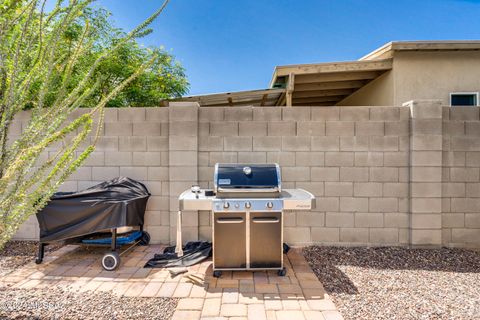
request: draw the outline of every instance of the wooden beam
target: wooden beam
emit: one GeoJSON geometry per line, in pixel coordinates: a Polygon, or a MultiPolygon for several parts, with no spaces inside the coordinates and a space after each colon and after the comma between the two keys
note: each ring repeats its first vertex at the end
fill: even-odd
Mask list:
{"type": "Polygon", "coordinates": [[[359,72],[337,73],[311,74],[307,75],[296,75],[296,85],[301,84],[315,83],[332,82],[341,81],[364,80],[371,80],[376,78],[384,72],[376,71],[369,71],[365,72],[359,72]]]}
{"type": "Polygon", "coordinates": [[[335,106],[338,101],[334,101],[330,102],[321,102],[303,103],[296,103],[296,106],[310,106],[314,107],[321,106],[335,106]]]}
{"type": "Polygon", "coordinates": [[[289,106],[293,106],[292,97],[294,90],[294,85],[295,77],[294,73],[289,73],[288,84],[287,82],[286,93],[286,105],[289,106]]]}
{"type": "Polygon", "coordinates": [[[354,89],[340,89],[338,90],[326,90],[310,91],[294,92],[293,94],[293,98],[299,98],[318,97],[336,96],[341,95],[349,95],[355,91],[354,89]]]}
{"type": "Polygon", "coordinates": [[[232,97],[228,97],[227,101],[228,99],[228,104],[229,106],[233,106],[234,105],[232,97]]]}
{"type": "Polygon", "coordinates": [[[262,97],[261,101],[260,106],[264,106],[265,103],[268,97],[268,94],[264,94],[262,97]]]}
{"type": "MultiPolygon", "coordinates": [[[[200,105],[202,106],[208,107],[219,106],[239,106],[243,105],[247,106],[252,105],[259,105],[262,103],[263,99],[254,99],[256,100],[240,101],[233,101],[232,105],[226,102],[222,102],[204,103],[200,105]]],[[[276,96],[275,98],[271,97],[273,98],[267,98],[264,102],[265,104],[272,103],[272,104],[277,101],[277,100],[276,96]]]]}
{"type": "Polygon", "coordinates": [[[324,102],[339,101],[345,98],[347,96],[345,95],[341,95],[337,96],[321,97],[302,98],[298,98],[294,99],[295,104],[300,103],[305,103],[320,102],[324,102]]]}
{"type": "Polygon", "coordinates": [[[288,75],[292,73],[299,74],[313,74],[324,73],[347,72],[371,71],[388,70],[392,69],[392,59],[385,59],[383,60],[359,61],[338,62],[330,63],[307,64],[284,66],[278,66],[276,69],[276,77],[288,75]]]}
{"type": "Polygon", "coordinates": [[[365,85],[370,81],[368,80],[355,80],[351,81],[344,81],[326,82],[310,83],[300,84],[296,84],[295,88],[295,92],[308,91],[326,90],[345,89],[356,89],[360,88],[365,85]]]}
{"type": "Polygon", "coordinates": [[[275,104],[275,106],[282,106],[286,105],[286,92],[285,92],[283,93],[282,93],[275,104]]]}

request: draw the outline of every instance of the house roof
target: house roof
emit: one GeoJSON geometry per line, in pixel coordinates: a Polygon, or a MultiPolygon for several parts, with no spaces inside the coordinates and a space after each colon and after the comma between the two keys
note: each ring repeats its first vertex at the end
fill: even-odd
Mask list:
{"type": "Polygon", "coordinates": [[[288,105],[323,106],[334,105],[375,79],[392,69],[394,53],[396,51],[441,51],[480,50],[480,40],[463,40],[461,41],[406,41],[390,42],[375,50],[356,61],[302,64],[279,66],[275,67],[270,84],[271,89],[267,89],[192,96],[169,100],[170,101],[192,101],[197,102],[202,106],[269,106],[288,105]]]}

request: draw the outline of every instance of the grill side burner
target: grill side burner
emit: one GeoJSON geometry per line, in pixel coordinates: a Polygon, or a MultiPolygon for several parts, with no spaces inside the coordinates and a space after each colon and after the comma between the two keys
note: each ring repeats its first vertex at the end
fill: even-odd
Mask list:
{"type": "MultiPolygon", "coordinates": [[[[282,190],[280,167],[276,164],[216,164],[214,175],[214,196],[206,196],[206,190],[200,190],[193,188],[182,193],[179,198],[179,225],[181,231],[181,210],[211,210],[212,218],[213,264],[214,276],[220,276],[222,270],[278,270],[280,275],[285,275],[286,271],[283,265],[283,210],[309,210],[314,208],[314,196],[305,190],[299,189],[290,189],[282,190]]],[[[181,237],[177,236],[177,250],[181,243],[181,237]]]]}

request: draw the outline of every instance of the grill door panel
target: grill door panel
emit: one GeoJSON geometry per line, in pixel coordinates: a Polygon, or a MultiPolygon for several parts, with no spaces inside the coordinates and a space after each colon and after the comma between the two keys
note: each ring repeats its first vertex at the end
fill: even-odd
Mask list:
{"type": "Polygon", "coordinates": [[[250,268],[280,268],[282,263],[282,216],[281,212],[250,212],[250,268]]]}
{"type": "Polygon", "coordinates": [[[213,214],[214,222],[214,239],[213,243],[214,261],[214,268],[246,268],[246,212],[236,213],[220,213],[218,212],[213,214]]]}

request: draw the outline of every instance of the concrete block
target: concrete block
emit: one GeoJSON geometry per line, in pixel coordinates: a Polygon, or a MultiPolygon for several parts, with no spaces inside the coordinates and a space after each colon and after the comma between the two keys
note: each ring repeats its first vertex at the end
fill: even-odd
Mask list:
{"type": "Polygon", "coordinates": [[[357,197],[381,197],[382,195],[382,183],[366,182],[355,182],[354,185],[354,196],[357,197]]]}
{"type": "Polygon", "coordinates": [[[385,135],[388,136],[409,136],[410,132],[410,126],[409,121],[401,121],[397,122],[385,122],[385,135]]]}
{"type": "Polygon", "coordinates": [[[353,183],[351,182],[325,182],[325,195],[328,196],[353,196],[353,183]]]}
{"type": "Polygon", "coordinates": [[[384,227],[387,228],[406,228],[410,226],[410,214],[408,213],[390,212],[386,212],[388,213],[384,213],[384,227]]]}
{"type": "Polygon", "coordinates": [[[194,151],[198,149],[198,138],[194,136],[170,136],[169,139],[169,150],[174,151],[194,151]]]}
{"type": "Polygon", "coordinates": [[[340,120],[343,121],[362,121],[369,120],[370,107],[341,107],[340,110],[340,120]]]}
{"type": "Polygon", "coordinates": [[[414,182],[441,182],[442,180],[442,168],[440,167],[413,167],[409,170],[411,170],[411,181],[414,182]]]}
{"type": "Polygon", "coordinates": [[[409,191],[409,184],[407,183],[384,183],[383,186],[383,196],[388,197],[408,197],[409,191]]]}
{"type": "Polygon", "coordinates": [[[355,167],[341,167],[340,170],[340,181],[344,181],[365,182],[369,180],[369,169],[365,167],[365,168],[359,167],[361,168],[355,167]]]}
{"type": "Polygon", "coordinates": [[[480,198],[452,198],[451,201],[451,210],[452,212],[461,213],[463,212],[468,213],[477,213],[479,212],[480,204],[480,198]]]}
{"type": "Polygon", "coordinates": [[[313,242],[317,243],[338,242],[340,241],[339,234],[339,228],[326,228],[312,227],[311,230],[311,237],[313,242]]]}
{"type": "Polygon", "coordinates": [[[463,197],[468,196],[468,191],[466,194],[466,188],[465,183],[442,183],[441,186],[442,186],[441,195],[444,197],[463,197]]]}
{"type": "Polygon", "coordinates": [[[355,122],[351,121],[326,121],[326,135],[329,136],[354,136],[354,131],[355,125],[354,127],[355,122]]]}
{"type": "Polygon", "coordinates": [[[300,181],[299,181],[295,183],[295,187],[297,188],[301,188],[307,190],[316,196],[323,196],[324,194],[324,184],[325,183],[321,182],[300,181]]]}
{"type": "Polygon", "coordinates": [[[465,123],[464,121],[453,121],[449,120],[451,121],[444,121],[443,124],[443,134],[447,136],[461,136],[466,134],[465,123]]]}
{"type": "Polygon", "coordinates": [[[232,121],[225,122],[227,121],[223,122],[210,122],[210,135],[213,136],[227,137],[234,136],[238,136],[238,122],[232,121]]]}
{"type": "Polygon", "coordinates": [[[356,243],[367,243],[369,239],[369,229],[367,228],[341,228],[340,231],[340,238],[341,242],[356,243]]]}
{"type": "Polygon", "coordinates": [[[471,107],[467,107],[455,106],[450,109],[450,120],[461,120],[474,121],[478,121],[479,119],[479,108],[471,107]]]}
{"type": "Polygon", "coordinates": [[[442,228],[461,228],[465,227],[465,214],[463,213],[444,213],[443,212],[441,222],[442,220],[442,228]]]}
{"type": "Polygon", "coordinates": [[[132,152],[117,152],[111,151],[113,152],[106,152],[105,155],[105,165],[110,166],[124,166],[122,165],[131,166],[133,163],[132,156],[132,152]]]}
{"type": "Polygon", "coordinates": [[[210,152],[210,154],[209,165],[212,166],[216,164],[217,163],[234,163],[238,162],[237,153],[238,152],[210,152]]]}
{"type": "Polygon", "coordinates": [[[145,109],[146,115],[146,121],[151,122],[161,122],[165,123],[169,121],[169,109],[171,108],[165,107],[151,107],[145,109]]]}
{"type": "Polygon", "coordinates": [[[320,108],[312,108],[311,111],[311,116],[312,120],[317,121],[338,120],[340,120],[340,108],[338,107],[324,107],[320,108]]]}
{"type": "Polygon", "coordinates": [[[325,122],[323,121],[300,121],[298,122],[297,123],[297,135],[300,136],[325,136],[325,122]]]}
{"type": "Polygon", "coordinates": [[[268,136],[266,137],[253,137],[253,150],[258,151],[277,151],[281,150],[282,142],[282,138],[280,137],[268,136]]]}
{"type": "Polygon", "coordinates": [[[145,214],[144,218],[145,220],[145,225],[150,226],[160,226],[161,224],[161,218],[160,211],[146,211],[145,214]]]}
{"type": "Polygon", "coordinates": [[[441,213],[442,211],[442,202],[440,198],[412,198],[411,201],[411,207],[412,212],[417,213],[441,213]]]}
{"type": "Polygon", "coordinates": [[[411,194],[412,198],[421,198],[425,197],[429,198],[440,197],[442,196],[442,184],[438,183],[423,183],[413,182],[415,183],[411,183],[411,194]]]}
{"type": "MultiPolygon", "coordinates": [[[[479,197],[480,197],[480,183],[467,183],[466,186],[466,193],[463,193],[462,195],[462,188],[461,186],[457,186],[458,190],[457,188],[458,195],[455,195],[455,197],[464,197],[464,196],[472,198],[479,197]]],[[[459,184],[461,185],[465,187],[465,185],[463,184],[459,184]]],[[[444,196],[446,196],[445,194],[444,192],[444,196]]]]}
{"type": "Polygon", "coordinates": [[[243,163],[257,163],[263,164],[261,163],[266,163],[266,152],[238,152],[238,162],[243,163]]]}
{"type": "MultiPolygon", "coordinates": [[[[162,195],[162,191],[163,187],[162,186],[162,182],[158,181],[142,181],[148,189],[152,195],[158,195],[158,196],[162,195]]],[[[147,172],[148,174],[148,169],[147,172]]]]}
{"type": "Polygon", "coordinates": [[[383,212],[381,213],[390,212],[397,212],[398,210],[398,199],[396,198],[370,198],[369,201],[369,212],[383,212]]]}
{"type": "Polygon", "coordinates": [[[109,180],[120,176],[120,174],[119,167],[92,167],[92,178],[93,180],[102,181],[109,180]]]}
{"type": "Polygon", "coordinates": [[[312,167],[311,170],[311,177],[312,181],[339,181],[339,175],[340,169],[337,167],[329,167],[325,168],[319,167],[312,167]]]}
{"type": "Polygon", "coordinates": [[[340,211],[345,212],[355,212],[368,211],[368,198],[348,197],[340,197],[340,211]]]}
{"type": "Polygon", "coordinates": [[[415,135],[417,136],[412,136],[412,150],[442,150],[443,141],[442,136],[438,135],[415,135]]]}
{"type": "Polygon", "coordinates": [[[251,151],[252,149],[252,137],[225,137],[224,140],[224,150],[227,151],[251,151]]]}
{"type": "Polygon", "coordinates": [[[470,228],[475,228],[480,229],[480,212],[475,212],[477,213],[466,213],[465,216],[465,227],[470,228]]]}
{"type": "Polygon", "coordinates": [[[358,136],[384,136],[385,132],[385,123],[382,121],[359,121],[355,123],[355,135],[358,136]]]}
{"type": "Polygon", "coordinates": [[[451,137],[451,150],[456,151],[480,151],[480,141],[478,137],[466,136],[453,136],[455,137],[451,137]]]}
{"type": "MultiPolygon", "coordinates": [[[[198,122],[196,121],[172,121],[174,122],[169,122],[169,135],[172,136],[197,136],[198,134],[198,122]]],[[[234,130],[234,126],[230,129],[234,130]]],[[[210,131],[212,129],[211,125],[210,127],[210,131]]]]}
{"type": "Polygon", "coordinates": [[[210,135],[210,123],[206,122],[199,122],[198,125],[198,130],[197,135],[199,138],[206,137],[210,135]]]}
{"type": "Polygon", "coordinates": [[[339,151],[340,149],[340,138],[336,136],[328,136],[322,137],[324,136],[315,136],[311,138],[311,149],[314,151],[339,151]]]}
{"type": "MultiPolygon", "coordinates": [[[[146,143],[148,152],[149,151],[168,151],[169,147],[169,139],[168,137],[158,136],[148,136],[150,137],[146,137],[146,143]]],[[[143,137],[136,137],[137,139],[140,138],[140,139],[143,137]]]]}
{"type": "Polygon", "coordinates": [[[436,166],[441,166],[442,164],[442,152],[440,151],[412,151],[411,156],[411,162],[412,166],[427,166],[431,167],[436,166]]]}
{"type": "Polygon", "coordinates": [[[354,157],[354,165],[357,167],[368,167],[383,166],[383,153],[381,152],[355,152],[354,157]]]}
{"type": "Polygon", "coordinates": [[[296,152],[296,162],[295,162],[297,166],[324,166],[324,153],[322,152],[296,152]]]}
{"type": "Polygon", "coordinates": [[[398,182],[398,168],[384,167],[371,167],[370,169],[369,167],[370,173],[370,181],[383,182],[398,182]]]}
{"type": "Polygon", "coordinates": [[[239,135],[242,136],[266,136],[267,134],[267,122],[261,121],[250,121],[246,122],[239,122],[239,135]]]}
{"type": "Polygon", "coordinates": [[[415,106],[411,109],[412,118],[419,119],[442,119],[443,114],[443,110],[441,104],[441,102],[438,102],[434,104],[415,106]]]}
{"type": "Polygon", "coordinates": [[[296,122],[292,121],[269,121],[267,127],[267,132],[269,136],[295,136],[296,134],[296,122]]]}
{"type": "Polygon", "coordinates": [[[446,151],[442,152],[442,163],[444,167],[465,167],[466,165],[466,152],[444,152],[446,151]]]}
{"type": "Polygon", "coordinates": [[[419,229],[417,230],[412,230],[411,233],[411,241],[413,245],[440,245],[442,242],[442,234],[441,229],[430,230],[426,229],[422,230],[423,229],[419,229]]]}
{"type": "Polygon", "coordinates": [[[282,150],[287,151],[308,151],[310,150],[311,142],[310,137],[302,137],[294,136],[292,137],[282,137],[282,150]]]}
{"type": "Polygon", "coordinates": [[[405,167],[409,166],[410,162],[410,156],[408,152],[387,152],[383,153],[384,157],[383,158],[384,163],[383,163],[385,167],[405,167]]]}
{"type": "Polygon", "coordinates": [[[340,150],[343,151],[367,151],[368,149],[369,140],[368,137],[360,137],[354,136],[356,137],[340,137],[340,150]]]}
{"type": "Polygon", "coordinates": [[[328,227],[353,227],[354,225],[354,215],[353,213],[345,212],[327,212],[325,216],[326,221],[325,224],[328,227]]]}
{"type": "Polygon", "coordinates": [[[149,167],[148,166],[147,171],[148,180],[159,181],[167,181],[169,178],[169,168],[167,167],[149,167]]]}
{"type": "Polygon", "coordinates": [[[251,107],[234,107],[232,108],[225,108],[224,112],[224,116],[226,121],[248,121],[253,120],[253,108],[251,107]]]}
{"type": "Polygon", "coordinates": [[[378,213],[359,212],[355,213],[355,227],[380,228],[384,226],[383,218],[383,213],[378,213]]]}
{"type": "Polygon", "coordinates": [[[354,162],[354,153],[352,152],[326,152],[325,155],[325,165],[328,166],[353,166],[354,162]]]}
{"type": "MultiPolygon", "coordinates": [[[[103,152],[92,152],[82,165],[85,166],[101,166],[105,164],[105,153],[103,152]]],[[[77,152],[76,155],[79,156],[81,152],[77,152]]]]}
{"type": "Polygon", "coordinates": [[[117,137],[110,137],[103,136],[105,137],[98,137],[98,139],[95,148],[96,151],[114,151],[119,150],[119,138],[117,137]]]}
{"type": "Polygon", "coordinates": [[[321,211],[326,211],[324,212],[330,211],[334,212],[339,210],[339,198],[337,197],[317,197],[316,200],[316,210],[321,211]]]}
{"type": "Polygon", "coordinates": [[[123,176],[131,178],[137,180],[147,180],[147,167],[133,167],[121,166],[120,169],[120,176],[123,176]]]}
{"type": "Polygon", "coordinates": [[[478,229],[467,229],[460,228],[456,229],[452,229],[452,241],[453,243],[474,244],[477,246],[480,242],[480,238],[478,229]]]}
{"type": "Polygon", "coordinates": [[[196,181],[198,176],[197,166],[190,166],[188,167],[184,166],[182,167],[170,167],[169,170],[169,176],[171,181],[196,181]]]}
{"type": "Polygon", "coordinates": [[[310,168],[308,167],[286,167],[282,169],[282,181],[310,181],[310,168]]]}
{"type": "Polygon", "coordinates": [[[296,226],[296,211],[284,211],[283,216],[283,220],[284,226],[292,227],[296,226]]]}
{"type": "Polygon", "coordinates": [[[287,121],[306,121],[310,120],[310,112],[311,108],[309,107],[297,107],[293,108],[281,108],[282,110],[282,120],[287,121]]]}
{"type": "Polygon", "coordinates": [[[479,180],[479,168],[461,168],[454,167],[450,168],[450,181],[453,182],[478,182],[479,180]]]}
{"type": "MultiPolygon", "coordinates": [[[[288,166],[294,166],[295,164],[295,152],[268,152],[267,155],[267,162],[270,163],[277,163],[281,166],[283,167],[288,166]]],[[[255,137],[254,139],[254,150],[255,148],[255,137]]]]}
{"type": "Polygon", "coordinates": [[[299,226],[319,227],[323,227],[325,224],[324,219],[325,221],[325,214],[322,212],[297,212],[296,215],[296,225],[299,226]]]}
{"type": "Polygon", "coordinates": [[[277,121],[281,120],[282,114],[282,108],[272,108],[258,107],[254,107],[253,110],[253,120],[258,121],[277,121]]]}
{"type": "Polygon", "coordinates": [[[169,154],[169,165],[174,167],[177,166],[197,166],[198,160],[196,151],[171,151],[169,154]]]}
{"type": "Polygon", "coordinates": [[[468,122],[465,122],[466,130],[466,135],[478,137],[480,136],[480,122],[476,121],[474,122],[470,121],[466,121],[468,122]]]}
{"type": "MultiPolygon", "coordinates": [[[[465,154],[466,160],[466,166],[469,167],[480,167],[480,152],[465,152],[467,153],[462,153],[460,154],[465,154]]],[[[460,166],[462,165],[458,165],[456,166],[460,166]]],[[[455,152],[454,154],[456,154],[455,152]]]]}
{"type": "Polygon", "coordinates": [[[134,107],[130,107],[128,108],[119,108],[117,112],[118,112],[118,121],[123,122],[142,122],[146,120],[146,116],[145,108],[134,107]]]}
{"type": "MultiPolygon", "coordinates": [[[[125,136],[126,137],[119,137],[119,151],[147,151],[147,138],[142,136],[133,136],[129,137],[125,136]]],[[[151,151],[155,151],[153,150],[148,150],[151,151]]]]}
{"type": "Polygon", "coordinates": [[[201,226],[203,227],[199,227],[199,240],[202,241],[207,241],[211,242],[212,240],[212,229],[213,228],[209,227],[201,226]]]}
{"type": "Polygon", "coordinates": [[[411,122],[411,126],[412,134],[415,135],[441,135],[442,133],[442,121],[438,120],[424,119],[412,119],[411,122]]]}
{"type": "Polygon", "coordinates": [[[198,150],[201,151],[222,151],[223,149],[223,137],[215,136],[209,136],[207,137],[202,137],[198,139],[198,150]]]}
{"type": "Polygon", "coordinates": [[[210,107],[206,108],[200,108],[198,109],[198,113],[199,121],[202,122],[210,122],[223,121],[224,119],[224,107],[210,107]]]}
{"type": "MultiPolygon", "coordinates": [[[[57,191],[60,192],[74,192],[78,190],[83,190],[78,188],[78,181],[76,181],[77,179],[74,177],[70,176],[69,179],[71,180],[75,180],[75,181],[66,181],[62,183],[59,187],[57,191]]],[[[91,180],[91,168],[87,168],[89,169],[86,173],[82,173],[81,175],[88,176],[88,173],[90,176],[89,180],[91,180]]]]}
{"type": "Polygon", "coordinates": [[[399,242],[399,236],[398,229],[394,228],[372,228],[370,229],[369,230],[369,242],[372,243],[384,245],[385,244],[395,244],[399,242]]]}
{"type": "Polygon", "coordinates": [[[133,135],[136,136],[157,136],[161,135],[161,127],[160,123],[148,122],[142,122],[140,123],[133,123],[133,135]]]}
{"type": "Polygon", "coordinates": [[[105,122],[104,125],[105,136],[128,136],[132,135],[133,131],[133,124],[131,123],[119,122],[105,122]]]}
{"type": "Polygon", "coordinates": [[[412,214],[412,228],[415,229],[440,229],[442,226],[442,215],[437,213],[433,214],[427,213],[416,213],[412,214]]]}
{"type": "Polygon", "coordinates": [[[373,137],[369,137],[369,150],[372,151],[398,151],[399,149],[398,139],[397,137],[389,136],[382,137],[378,136],[371,136],[373,137]]]}
{"type": "Polygon", "coordinates": [[[197,103],[192,104],[191,102],[186,102],[190,105],[179,105],[177,101],[174,105],[170,104],[169,107],[169,122],[176,121],[197,121],[198,117],[198,105],[199,104],[195,105],[197,103]]]}
{"type": "Polygon", "coordinates": [[[287,243],[298,244],[305,244],[311,242],[310,229],[309,227],[285,227],[284,230],[284,238],[287,243]]]}
{"type": "Polygon", "coordinates": [[[375,121],[396,121],[400,120],[400,108],[396,107],[374,107],[370,109],[370,120],[375,121]]]}

